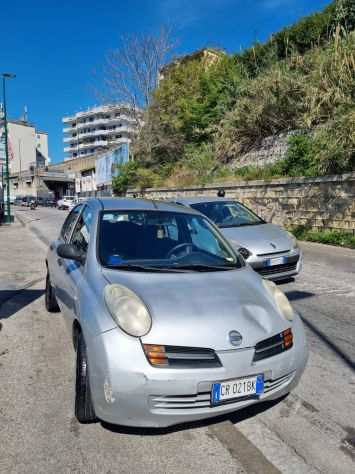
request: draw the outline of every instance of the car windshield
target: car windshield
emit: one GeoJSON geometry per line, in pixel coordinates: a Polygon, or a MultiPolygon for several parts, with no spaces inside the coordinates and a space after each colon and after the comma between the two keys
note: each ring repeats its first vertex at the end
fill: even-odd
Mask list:
{"type": "Polygon", "coordinates": [[[255,225],[263,224],[266,222],[240,203],[235,201],[214,201],[212,202],[206,202],[191,204],[191,207],[197,210],[212,220],[217,225],[222,228],[231,227],[235,227],[255,225]]]}
{"type": "Polygon", "coordinates": [[[100,261],[104,266],[145,271],[149,270],[196,271],[212,271],[234,269],[242,265],[239,259],[230,246],[213,226],[202,216],[178,212],[154,211],[139,211],[104,211],[101,215],[98,236],[98,248],[100,261]]]}

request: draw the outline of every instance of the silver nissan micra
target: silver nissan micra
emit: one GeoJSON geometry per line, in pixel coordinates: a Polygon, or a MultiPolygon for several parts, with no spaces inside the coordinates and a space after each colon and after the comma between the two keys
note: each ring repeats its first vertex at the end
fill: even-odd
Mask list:
{"type": "Polygon", "coordinates": [[[163,427],[183,422],[202,419],[237,410],[252,404],[281,397],[296,386],[305,367],[308,354],[302,322],[284,294],[274,283],[264,280],[245,263],[210,220],[193,209],[166,203],[135,199],[93,199],[75,207],[68,216],[57,240],[51,243],[47,256],[46,307],[48,311],[61,311],[67,323],[77,356],[75,413],[78,420],[86,423],[99,419],[120,425],[163,427]]]}

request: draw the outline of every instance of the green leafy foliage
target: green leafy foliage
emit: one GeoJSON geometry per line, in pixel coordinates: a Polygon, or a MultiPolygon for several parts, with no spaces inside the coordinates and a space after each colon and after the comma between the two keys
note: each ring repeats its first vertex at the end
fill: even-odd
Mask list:
{"type": "Polygon", "coordinates": [[[344,247],[355,248],[355,237],[354,233],[350,232],[340,231],[328,231],[307,229],[306,227],[302,226],[298,226],[290,229],[297,239],[302,240],[309,241],[338,246],[344,247]]]}
{"type": "Polygon", "coordinates": [[[157,178],[155,174],[152,170],[141,167],[137,162],[130,161],[130,162],[120,165],[118,165],[117,174],[112,181],[112,185],[114,194],[120,196],[125,195],[129,187],[137,188],[141,190],[154,186],[157,182],[157,178]]]}
{"type": "Polygon", "coordinates": [[[282,164],[282,170],[285,175],[292,176],[298,176],[302,175],[307,176],[311,176],[317,174],[316,164],[314,158],[312,143],[312,138],[308,135],[297,135],[289,137],[289,146],[286,158],[282,164]]]}
{"type": "Polygon", "coordinates": [[[258,43],[240,54],[222,55],[218,61],[208,65],[196,58],[184,61],[169,70],[154,94],[154,99],[146,112],[145,124],[132,151],[140,171],[125,170],[117,180],[118,190],[129,186],[125,180],[130,179],[130,186],[143,186],[160,181],[171,184],[192,184],[236,177],[243,179],[267,179],[273,176],[311,175],[348,172],[355,169],[355,31],[355,2],[351,0],[335,0],[322,12],[311,15],[273,35],[269,41],[263,44],[258,43]],[[287,133],[296,129],[305,132],[290,138],[290,148],[284,162],[263,168],[249,167],[233,172],[230,166],[244,153],[258,148],[266,137],[287,133]]]}

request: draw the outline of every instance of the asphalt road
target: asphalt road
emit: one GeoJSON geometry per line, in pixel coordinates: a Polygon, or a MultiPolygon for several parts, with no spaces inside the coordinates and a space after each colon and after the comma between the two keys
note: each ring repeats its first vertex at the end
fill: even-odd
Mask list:
{"type": "Polygon", "coordinates": [[[278,403],[260,405],[229,417],[195,425],[183,426],[165,431],[133,430],[103,425],[78,425],[72,413],[74,370],[74,355],[60,315],[48,315],[43,303],[45,242],[56,237],[67,212],[51,209],[38,209],[34,211],[18,208],[17,213],[26,226],[16,224],[11,228],[0,228],[0,255],[0,394],[0,472],[92,472],[155,473],[206,472],[236,473],[240,472],[329,473],[355,473],[355,251],[314,244],[302,243],[305,259],[303,272],[295,281],[281,286],[304,319],[310,348],[310,360],[300,384],[294,392],[278,403]]]}

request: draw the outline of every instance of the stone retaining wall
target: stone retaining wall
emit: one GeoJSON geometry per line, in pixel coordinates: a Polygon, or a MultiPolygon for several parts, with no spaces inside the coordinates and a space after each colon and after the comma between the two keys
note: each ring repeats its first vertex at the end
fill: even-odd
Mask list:
{"type": "MultiPolygon", "coordinates": [[[[219,189],[224,189],[227,197],[239,200],[267,220],[276,223],[286,226],[304,225],[314,229],[329,229],[351,231],[355,233],[355,173],[350,174],[312,178],[290,178],[265,181],[234,182],[221,185],[211,185],[202,187],[147,189],[144,193],[144,197],[154,199],[167,199],[179,196],[216,196],[219,189]]],[[[127,195],[133,195],[135,191],[130,191],[127,195]]]]}

